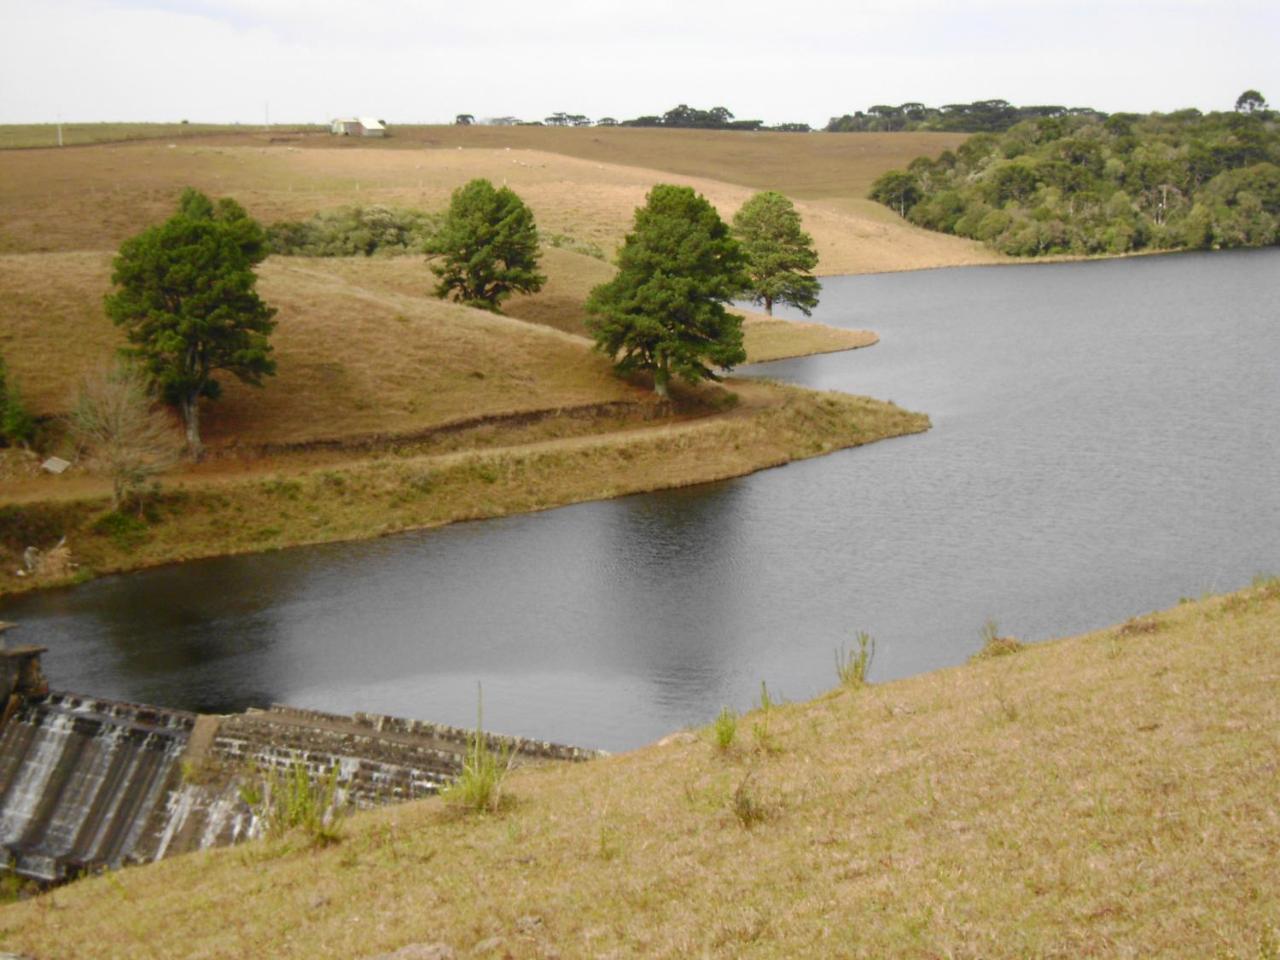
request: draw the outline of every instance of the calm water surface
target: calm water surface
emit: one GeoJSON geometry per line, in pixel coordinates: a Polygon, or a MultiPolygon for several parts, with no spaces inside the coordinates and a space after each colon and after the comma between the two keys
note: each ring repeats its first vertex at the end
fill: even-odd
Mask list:
{"type": "Polygon", "coordinates": [[[224,711],[277,701],[338,711],[368,710],[462,724],[474,722],[477,681],[483,684],[486,725],[497,730],[614,749],[639,745],[680,726],[708,721],[723,703],[747,708],[765,680],[773,693],[801,699],[834,685],[833,651],[863,628],[879,641],[872,677],[880,681],[960,662],[975,650],[986,618],[1024,639],[1041,639],[1098,627],[1211,590],[1233,590],[1280,563],[1280,250],[1075,264],[965,269],[830,279],[817,320],[878,330],[883,342],[870,349],[773,364],[752,371],[806,385],[874,395],[932,415],[932,431],[716,484],[376,540],[204,561],[103,580],[4,603],[0,618],[22,622],[21,640],[48,644],[47,671],[57,687],[184,708],[224,711]]]}

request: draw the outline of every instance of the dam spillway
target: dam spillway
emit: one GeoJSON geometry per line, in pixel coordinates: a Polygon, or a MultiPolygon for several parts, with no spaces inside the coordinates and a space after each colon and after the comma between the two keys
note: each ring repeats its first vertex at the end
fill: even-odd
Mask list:
{"type": "MultiPolygon", "coordinates": [[[[0,730],[0,857],[19,875],[45,883],[252,838],[265,832],[260,808],[246,801],[244,786],[261,786],[265,777],[303,767],[314,782],[333,777],[335,807],[354,810],[429,796],[458,776],[474,731],[407,719],[368,714],[339,715],[278,705],[226,716],[203,715],[48,690],[39,671],[39,647],[0,650],[0,678],[4,707],[0,730]]],[[[509,751],[516,762],[586,760],[597,752],[521,738],[486,735],[492,749],[509,751]]]]}
{"type": "Polygon", "coordinates": [[[128,860],[144,856],[148,848],[146,829],[151,816],[168,792],[195,719],[195,715],[80,697],[72,694],[54,693],[25,702],[0,733],[0,844],[14,872],[43,881],[60,880],[97,866],[117,867],[128,860]]]}

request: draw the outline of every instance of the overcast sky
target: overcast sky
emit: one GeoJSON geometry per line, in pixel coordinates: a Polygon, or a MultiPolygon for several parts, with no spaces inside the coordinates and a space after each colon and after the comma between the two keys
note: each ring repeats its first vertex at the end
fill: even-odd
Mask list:
{"type": "Polygon", "coordinates": [[[1019,104],[1059,104],[1141,112],[1182,108],[1230,109],[1240,91],[1252,87],[1280,103],[1280,2],[1276,0],[854,0],[842,4],[797,0],[706,2],[699,0],[487,0],[362,0],[0,0],[0,122],[172,120],[262,122],[268,103],[272,122],[319,122],[338,115],[375,115],[394,122],[450,121],[458,112],[537,119],[555,111],[624,118],[667,110],[674,105],[727,106],[740,118],[825,124],[828,117],[882,103],[921,101],[932,105],[1001,97],[1019,104]]]}

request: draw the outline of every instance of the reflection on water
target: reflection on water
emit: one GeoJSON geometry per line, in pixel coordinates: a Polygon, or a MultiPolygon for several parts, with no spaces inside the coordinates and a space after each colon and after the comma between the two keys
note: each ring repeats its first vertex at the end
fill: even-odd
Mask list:
{"type": "Polygon", "coordinates": [[[8,601],[0,616],[23,623],[22,639],[49,645],[48,670],[56,685],[107,696],[203,710],[231,710],[275,700],[339,711],[370,710],[464,724],[474,720],[477,681],[483,683],[486,722],[495,729],[615,749],[640,744],[676,727],[708,720],[723,703],[748,707],[763,681],[790,698],[806,697],[834,684],[833,651],[862,628],[879,640],[872,678],[885,679],[959,662],[977,647],[980,624],[994,616],[1004,630],[1033,640],[1096,627],[1209,590],[1238,587],[1260,571],[1280,569],[1275,533],[1280,530],[1280,392],[1274,359],[1280,352],[1280,250],[1093,263],[936,271],[829,280],[818,319],[882,333],[876,348],[768,365],[769,377],[888,398],[933,416],[933,431],[726,482],[376,540],[190,563],[8,601]]]}

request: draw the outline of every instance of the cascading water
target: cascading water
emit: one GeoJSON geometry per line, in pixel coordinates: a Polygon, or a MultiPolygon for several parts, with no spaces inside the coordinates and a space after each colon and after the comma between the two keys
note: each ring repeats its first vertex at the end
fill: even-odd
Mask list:
{"type": "MultiPolygon", "coordinates": [[[[352,717],[279,707],[219,718],[61,693],[45,693],[43,684],[10,694],[16,709],[0,731],[0,853],[16,873],[45,882],[57,882],[87,871],[155,860],[182,852],[234,843],[262,833],[258,812],[243,800],[241,786],[269,770],[291,770],[300,763],[313,780],[334,774],[337,803],[356,809],[431,795],[459,773],[471,732],[424,722],[358,714],[352,717]]],[[[596,753],[524,739],[489,737],[492,746],[525,759],[584,760],[596,753]]]]}
{"type": "Polygon", "coordinates": [[[17,872],[43,881],[56,881],[97,866],[116,867],[136,859],[146,846],[145,827],[174,786],[178,763],[196,718],[191,714],[56,693],[26,701],[0,733],[0,846],[17,872]]]}

